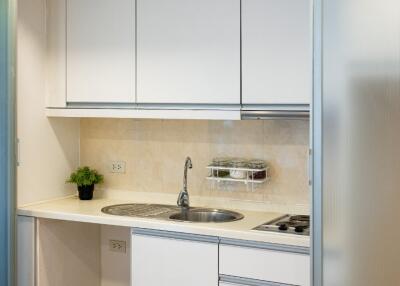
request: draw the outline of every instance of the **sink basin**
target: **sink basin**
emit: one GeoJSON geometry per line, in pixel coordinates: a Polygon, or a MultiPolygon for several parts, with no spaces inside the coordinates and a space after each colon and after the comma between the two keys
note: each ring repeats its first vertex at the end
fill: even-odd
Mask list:
{"type": "Polygon", "coordinates": [[[239,220],[243,218],[243,215],[239,213],[227,210],[206,208],[198,208],[194,207],[186,209],[183,209],[179,207],[170,205],[154,204],[134,204],[123,204],[113,205],[102,208],[102,212],[107,214],[120,216],[124,216],[148,218],[193,222],[229,222],[239,220]]]}
{"type": "Polygon", "coordinates": [[[183,209],[182,211],[172,214],[169,218],[172,220],[186,221],[193,222],[229,222],[239,220],[244,217],[242,214],[235,212],[227,210],[219,209],[195,208],[191,208],[187,209],[183,209]]]}

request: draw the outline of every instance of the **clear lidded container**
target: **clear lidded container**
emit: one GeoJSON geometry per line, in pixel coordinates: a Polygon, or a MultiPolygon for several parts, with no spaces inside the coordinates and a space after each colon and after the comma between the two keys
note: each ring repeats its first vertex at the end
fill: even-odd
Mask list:
{"type": "Polygon", "coordinates": [[[267,174],[266,175],[266,171],[267,163],[266,162],[262,160],[255,159],[253,160],[248,161],[248,166],[250,169],[254,169],[259,170],[261,171],[257,171],[249,172],[249,178],[252,179],[265,179],[267,174]]]}
{"type": "MultiPolygon", "coordinates": [[[[234,158],[231,160],[230,167],[235,168],[248,168],[248,164],[247,160],[239,158],[234,158]]],[[[246,179],[247,175],[247,171],[245,170],[239,170],[231,169],[230,172],[230,177],[236,179],[246,179]]]]}
{"type": "Polygon", "coordinates": [[[230,173],[228,169],[229,167],[231,162],[231,158],[227,157],[217,157],[212,160],[211,166],[216,167],[226,167],[227,169],[214,169],[212,170],[214,178],[215,177],[224,177],[229,176],[230,173]]]}

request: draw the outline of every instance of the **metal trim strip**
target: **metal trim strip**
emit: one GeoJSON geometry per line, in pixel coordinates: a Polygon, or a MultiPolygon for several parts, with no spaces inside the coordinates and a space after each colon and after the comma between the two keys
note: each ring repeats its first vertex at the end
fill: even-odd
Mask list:
{"type": "Polygon", "coordinates": [[[175,239],[192,241],[210,243],[218,244],[219,242],[219,237],[203,235],[192,234],[186,233],[168,231],[160,230],[149,229],[139,228],[132,228],[132,235],[140,235],[158,237],[168,238],[175,239]]]}
{"type": "Polygon", "coordinates": [[[242,104],[242,108],[240,108],[244,111],[260,111],[264,110],[271,111],[269,110],[288,111],[309,111],[310,109],[310,104],[242,104]]]}
{"type": "Polygon", "coordinates": [[[241,111],[241,119],[244,120],[263,120],[284,119],[301,119],[308,120],[310,115],[310,111],[298,110],[261,110],[259,111],[241,111]]]}
{"type": "Polygon", "coordinates": [[[311,187],[312,191],[311,234],[311,285],[315,286],[319,286],[323,285],[323,243],[322,239],[323,229],[322,178],[322,165],[323,161],[322,148],[322,128],[323,118],[322,114],[323,104],[322,91],[323,77],[322,64],[323,46],[323,26],[322,28],[323,16],[322,9],[324,0],[314,0],[313,3],[313,92],[311,106],[311,142],[311,187]]]}
{"type": "Polygon", "coordinates": [[[296,285],[282,283],[269,281],[247,278],[240,277],[227,275],[220,275],[220,281],[223,282],[227,283],[231,283],[238,286],[294,286],[296,285]]]}
{"type": "Polygon", "coordinates": [[[16,245],[15,240],[16,230],[15,211],[16,199],[15,195],[16,179],[15,148],[15,144],[16,120],[15,116],[16,106],[16,99],[15,95],[16,89],[16,71],[15,67],[16,57],[16,16],[17,8],[16,1],[8,0],[0,0],[0,101],[0,155],[1,159],[0,166],[1,214],[1,240],[2,242],[0,250],[1,254],[0,265],[1,270],[0,281],[0,285],[15,285],[16,281],[15,270],[16,256],[16,245]]]}
{"type": "MultiPolygon", "coordinates": [[[[232,110],[239,111],[241,107],[240,104],[198,104],[184,103],[174,104],[170,103],[166,104],[155,104],[133,103],[115,103],[99,102],[95,103],[85,102],[67,102],[66,109],[72,108],[75,109],[84,109],[88,108],[101,109],[120,109],[143,110],[221,110],[223,111],[228,110],[232,110]]],[[[47,107],[50,108],[56,109],[60,107],[47,107]]]]}

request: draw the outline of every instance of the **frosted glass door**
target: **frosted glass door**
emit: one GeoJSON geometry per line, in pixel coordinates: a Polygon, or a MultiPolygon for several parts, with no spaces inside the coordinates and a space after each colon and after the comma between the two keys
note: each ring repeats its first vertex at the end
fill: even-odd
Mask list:
{"type": "Polygon", "coordinates": [[[321,209],[322,226],[317,225],[315,239],[322,238],[321,248],[314,248],[314,257],[318,262],[322,257],[322,271],[315,271],[316,278],[321,280],[320,285],[328,286],[345,285],[357,286],[400,285],[400,229],[397,225],[397,220],[400,216],[400,149],[400,2],[396,0],[339,0],[331,1],[316,1],[317,7],[322,7],[322,65],[317,66],[316,71],[322,66],[322,81],[316,82],[316,92],[322,84],[322,93],[315,93],[315,101],[314,126],[319,126],[322,121],[322,130],[314,129],[316,142],[317,154],[322,150],[322,189],[314,189],[316,212],[321,209]],[[318,117],[322,110],[322,118],[318,117]]]}

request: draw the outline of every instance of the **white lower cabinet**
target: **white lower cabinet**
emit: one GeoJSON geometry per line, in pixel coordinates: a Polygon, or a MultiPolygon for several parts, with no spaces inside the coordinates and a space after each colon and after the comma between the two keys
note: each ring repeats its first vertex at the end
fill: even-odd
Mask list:
{"type": "Polygon", "coordinates": [[[222,238],[146,229],[132,229],[131,286],[256,286],[310,286],[310,266],[309,249],[305,247],[288,246],[222,238]]]}
{"type": "Polygon", "coordinates": [[[219,286],[310,286],[310,261],[308,248],[257,242],[158,230],[105,225],[19,216],[18,221],[17,278],[17,286],[82,286],[219,286]],[[124,243],[126,247],[115,249],[109,246],[112,240],[124,243]]]}
{"type": "Polygon", "coordinates": [[[218,286],[218,238],[214,237],[202,236],[163,231],[151,230],[133,229],[132,234],[131,280],[132,286],[218,286]]]}

